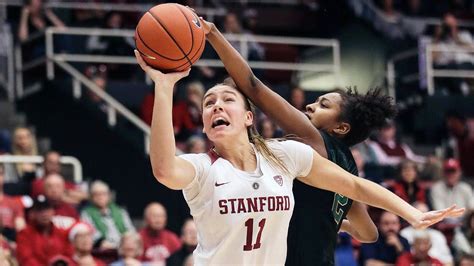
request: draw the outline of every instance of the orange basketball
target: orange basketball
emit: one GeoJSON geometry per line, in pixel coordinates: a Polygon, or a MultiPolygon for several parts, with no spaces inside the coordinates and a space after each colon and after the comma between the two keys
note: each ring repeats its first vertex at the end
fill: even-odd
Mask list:
{"type": "Polygon", "coordinates": [[[205,46],[205,35],[198,17],[192,10],[181,5],[170,3],[168,4],[161,4],[152,8],[142,16],[136,28],[135,35],[136,48],[141,54],[144,60],[151,66],[163,72],[176,72],[186,70],[196,61],[200,58],[205,46]]]}

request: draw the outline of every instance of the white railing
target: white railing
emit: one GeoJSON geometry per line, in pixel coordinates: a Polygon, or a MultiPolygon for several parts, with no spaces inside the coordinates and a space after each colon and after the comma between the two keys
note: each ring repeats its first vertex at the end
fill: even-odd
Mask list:
{"type": "Polygon", "coordinates": [[[422,78],[426,80],[426,86],[428,95],[433,95],[435,92],[435,78],[438,77],[463,78],[469,78],[474,79],[474,70],[446,69],[437,69],[434,67],[433,52],[456,53],[472,53],[474,59],[474,47],[468,47],[450,46],[452,47],[442,46],[428,42],[427,42],[424,47],[407,50],[397,54],[388,60],[387,65],[387,81],[390,94],[394,97],[395,95],[397,73],[396,68],[397,63],[416,56],[423,55],[422,60],[423,64],[418,66],[419,72],[411,73],[401,77],[402,82],[410,82],[418,80],[422,78]]]}
{"type": "Polygon", "coordinates": [[[426,49],[426,73],[428,94],[433,95],[435,90],[435,86],[434,81],[435,77],[441,77],[464,78],[474,78],[474,70],[447,69],[435,69],[433,59],[433,52],[454,53],[469,53],[473,54],[474,59],[474,47],[466,47],[452,46],[448,47],[435,44],[427,44],[426,49]]]}
{"type": "MultiPolygon", "coordinates": [[[[253,68],[258,69],[286,70],[295,71],[327,72],[332,73],[337,77],[340,73],[340,55],[339,42],[334,39],[292,38],[294,37],[264,36],[252,35],[251,40],[247,34],[239,35],[224,35],[228,41],[238,41],[240,46],[240,50],[245,59],[247,58],[249,49],[249,42],[280,44],[309,46],[318,47],[328,47],[332,49],[332,64],[297,63],[249,61],[249,65],[253,68]]],[[[134,30],[126,30],[78,28],[69,28],[65,29],[55,28],[48,28],[46,31],[46,56],[51,59],[55,56],[54,49],[53,35],[80,35],[95,36],[134,37],[134,30]]],[[[62,61],[77,62],[95,62],[125,64],[136,64],[134,56],[113,56],[93,55],[71,54],[60,53],[62,61]]],[[[222,61],[213,59],[201,59],[194,64],[198,66],[223,67],[222,61]]],[[[48,79],[54,79],[54,72],[53,61],[47,61],[47,73],[48,79]]]]}
{"type": "MultiPolygon", "coordinates": [[[[44,159],[42,156],[29,156],[9,155],[0,155],[0,163],[4,164],[23,163],[30,163],[39,164],[43,163],[44,159]]],[[[67,164],[73,166],[73,178],[75,183],[79,183],[82,182],[83,178],[82,165],[78,159],[72,156],[60,156],[60,164],[67,164]]]]}

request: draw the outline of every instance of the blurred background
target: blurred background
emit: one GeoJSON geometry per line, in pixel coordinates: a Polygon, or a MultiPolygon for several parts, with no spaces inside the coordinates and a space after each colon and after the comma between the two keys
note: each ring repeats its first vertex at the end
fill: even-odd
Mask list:
{"type": "MultiPolygon", "coordinates": [[[[143,13],[157,3],[174,2],[193,7],[199,15],[216,24],[232,44],[250,63],[258,77],[300,110],[327,91],[352,86],[363,92],[378,86],[396,100],[400,115],[366,141],[352,148],[361,176],[383,185],[420,209],[443,208],[454,203],[469,210],[464,217],[443,222],[424,233],[416,232],[403,221],[375,209],[369,210],[379,228],[381,237],[376,244],[361,244],[342,233],[336,257],[337,265],[378,265],[373,262],[394,263],[403,252],[390,256],[380,256],[403,244],[404,250],[420,258],[435,257],[445,265],[474,265],[474,196],[472,192],[474,175],[474,0],[226,0],[153,1],[139,0],[92,0],[86,1],[0,0],[0,182],[1,260],[12,265],[34,265],[32,258],[39,262],[71,263],[61,250],[66,246],[78,254],[93,254],[96,264],[123,260],[152,261],[154,265],[186,265],[186,259],[196,245],[196,230],[181,192],[169,190],[154,180],[148,157],[148,149],[153,98],[153,86],[136,64],[133,54],[135,26],[143,13]],[[70,229],[67,244],[58,238],[47,245],[35,246],[36,233],[21,234],[27,224],[40,224],[46,220],[58,227],[70,229]],[[27,251],[37,248],[50,250],[41,258],[27,251]],[[93,226],[75,226],[79,220],[93,226]],[[393,234],[400,236],[397,241],[388,241],[393,234]]],[[[184,153],[205,152],[210,146],[202,131],[199,110],[200,100],[205,90],[226,78],[226,72],[212,48],[208,43],[202,57],[193,67],[190,76],[176,86],[173,112],[174,128],[179,151],[184,153]]],[[[278,137],[286,135],[271,121],[261,114],[257,121],[263,137],[278,137]]]]}

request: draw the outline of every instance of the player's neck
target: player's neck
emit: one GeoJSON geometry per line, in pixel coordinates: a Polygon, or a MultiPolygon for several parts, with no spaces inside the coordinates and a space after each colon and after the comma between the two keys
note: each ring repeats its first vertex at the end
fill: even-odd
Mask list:
{"type": "Polygon", "coordinates": [[[237,142],[232,143],[226,143],[225,145],[215,146],[214,151],[221,157],[227,160],[236,168],[246,172],[254,172],[257,166],[256,155],[251,144],[248,141],[244,142],[237,142]]]}

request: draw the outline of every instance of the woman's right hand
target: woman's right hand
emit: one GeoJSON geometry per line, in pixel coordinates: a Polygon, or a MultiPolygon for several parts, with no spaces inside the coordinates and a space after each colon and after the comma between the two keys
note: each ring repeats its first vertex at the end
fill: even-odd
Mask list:
{"type": "Polygon", "coordinates": [[[181,79],[189,75],[190,70],[191,68],[181,72],[174,72],[165,74],[158,70],[153,68],[146,63],[143,59],[140,53],[135,49],[134,51],[137,61],[140,66],[146,73],[155,83],[156,84],[162,84],[170,86],[174,86],[175,83],[181,79]]]}
{"type": "Polygon", "coordinates": [[[208,35],[212,30],[216,28],[215,24],[207,21],[205,20],[201,17],[199,17],[201,24],[203,28],[205,34],[208,35]]]}

